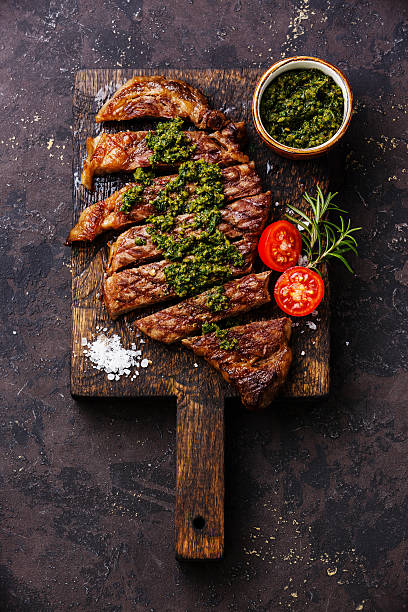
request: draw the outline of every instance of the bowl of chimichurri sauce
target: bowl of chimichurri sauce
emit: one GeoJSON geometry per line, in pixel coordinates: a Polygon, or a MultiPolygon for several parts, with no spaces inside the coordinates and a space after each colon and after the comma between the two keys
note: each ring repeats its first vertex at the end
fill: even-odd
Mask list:
{"type": "Polygon", "coordinates": [[[253,99],[252,110],[255,127],[262,139],[277,153],[294,159],[315,157],[328,151],[345,134],[351,118],[353,97],[350,86],[344,74],[336,67],[320,59],[309,57],[295,57],[281,60],[266,71],[257,84],[253,99]]]}

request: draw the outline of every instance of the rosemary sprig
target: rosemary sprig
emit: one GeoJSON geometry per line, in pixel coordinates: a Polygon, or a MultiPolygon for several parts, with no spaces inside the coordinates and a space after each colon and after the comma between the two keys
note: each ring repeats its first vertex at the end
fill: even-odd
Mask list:
{"type": "Polygon", "coordinates": [[[303,197],[310,206],[310,215],[291,205],[287,205],[289,209],[299,217],[295,218],[292,214],[287,214],[286,218],[304,229],[301,233],[303,242],[306,250],[307,262],[306,266],[315,269],[326,258],[333,257],[341,261],[352,274],[354,272],[344,256],[348,251],[357,254],[357,242],[353,235],[354,232],[361,230],[361,228],[352,228],[350,219],[346,220],[339,213],[337,223],[328,220],[327,216],[329,212],[346,213],[343,209],[339,208],[332,200],[338,193],[329,193],[326,198],[318,186],[316,199],[305,193],[303,197]]]}

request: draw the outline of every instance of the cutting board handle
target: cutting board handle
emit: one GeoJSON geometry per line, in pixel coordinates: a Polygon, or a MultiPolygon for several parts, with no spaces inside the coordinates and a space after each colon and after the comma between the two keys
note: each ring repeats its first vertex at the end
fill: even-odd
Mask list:
{"type": "Polygon", "coordinates": [[[177,558],[194,560],[205,559],[218,559],[223,556],[224,548],[224,399],[217,388],[213,395],[195,394],[190,390],[184,390],[178,394],[177,411],[177,472],[175,518],[175,545],[177,558]]]}

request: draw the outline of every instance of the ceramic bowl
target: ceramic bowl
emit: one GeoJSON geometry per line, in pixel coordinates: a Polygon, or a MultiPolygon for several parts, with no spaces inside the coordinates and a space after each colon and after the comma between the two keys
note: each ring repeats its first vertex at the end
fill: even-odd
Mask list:
{"type": "Polygon", "coordinates": [[[253,96],[252,107],[253,120],[257,131],[260,136],[268,146],[280,155],[294,159],[309,159],[324,154],[340,140],[347,130],[352,114],[353,95],[347,78],[337,67],[321,59],[307,56],[298,56],[284,59],[272,65],[261,77],[258,82],[253,96]],[[341,89],[344,101],[344,111],[342,124],[337,132],[326,142],[318,146],[302,149],[286,146],[272,138],[263,125],[260,115],[260,104],[263,93],[270,83],[280,75],[287,71],[296,69],[317,69],[330,76],[341,89]]]}

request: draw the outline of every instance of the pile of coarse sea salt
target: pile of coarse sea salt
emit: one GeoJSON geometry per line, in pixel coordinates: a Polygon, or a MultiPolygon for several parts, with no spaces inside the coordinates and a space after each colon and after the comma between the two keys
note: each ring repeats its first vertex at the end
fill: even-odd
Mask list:
{"type": "MultiPolygon", "coordinates": [[[[130,349],[125,349],[121,342],[120,336],[116,334],[109,336],[101,333],[93,340],[88,342],[87,338],[83,338],[81,343],[84,348],[84,355],[92,362],[95,369],[105,371],[109,380],[119,380],[121,376],[125,375],[127,377],[132,374],[131,378],[133,381],[139,374],[138,367],[145,368],[152,363],[147,359],[141,359],[142,351],[136,347],[136,344],[132,343],[130,349]]],[[[139,343],[144,344],[143,338],[139,343]]],[[[105,327],[103,331],[107,331],[105,327]]]]}

